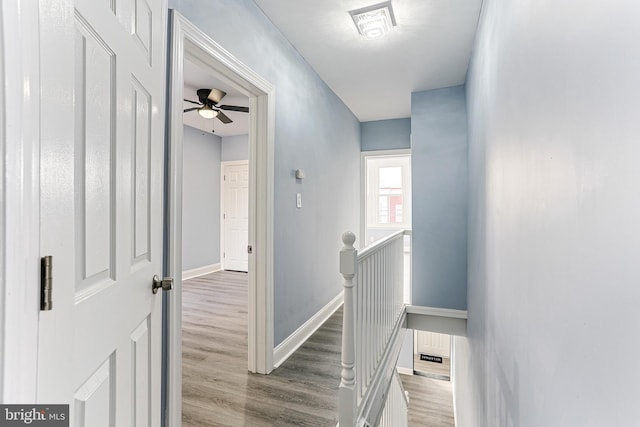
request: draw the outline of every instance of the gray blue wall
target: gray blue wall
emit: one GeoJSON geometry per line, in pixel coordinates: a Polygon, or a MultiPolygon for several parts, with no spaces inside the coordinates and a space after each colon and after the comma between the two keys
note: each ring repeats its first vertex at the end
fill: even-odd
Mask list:
{"type": "Polygon", "coordinates": [[[350,111],[251,0],[219,0],[213,1],[173,0],[168,3],[237,58],[274,85],[276,102],[274,190],[275,285],[274,298],[276,345],[292,333],[339,293],[342,288],[339,272],[338,253],[341,247],[340,235],[346,230],[359,230],[360,220],[360,123],[350,111]],[[295,180],[293,171],[299,168],[306,170],[306,177],[301,183],[295,180]],[[302,209],[296,209],[296,195],[302,193],[302,209]]]}
{"type": "Polygon", "coordinates": [[[464,87],[458,86],[442,89],[413,93],[411,126],[412,142],[412,231],[412,302],[417,305],[466,310],[467,301],[467,122],[464,87]]]}
{"type": "Polygon", "coordinates": [[[638,312],[640,297],[640,77],[640,8],[635,0],[568,2],[545,0],[485,0],[467,84],[469,120],[469,307],[468,340],[456,339],[456,402],[459,426],[637,426],[640,419],[640,338],[638,312]]]}
{"type": "Polygon", "coordinates": [[[222,137],[221,156],[222,161],[227,161],[248,160],[248,135],[244,135],[228,136],[222,137]]]}
{"type": "Polygon", "coordinates": [[[391,150],[392,149],[407,149],[411,148],[411,118],[395,119],[364,122],[360,123],[361,135],[361,151],[391,150]]]}
{"type": "Polygon", "coordinates": [[[220,209],[221,137],[184,125],[183,148],[183,245],[183,270],[185,271],[213,264],[220,263],[220,209]]]}

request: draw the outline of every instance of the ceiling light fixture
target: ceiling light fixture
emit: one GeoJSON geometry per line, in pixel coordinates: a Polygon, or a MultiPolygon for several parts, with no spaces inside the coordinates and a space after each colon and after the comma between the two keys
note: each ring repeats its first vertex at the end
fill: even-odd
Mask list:
{"type": "Polygon", "coordinates": [[[218,114],[218,111],[214,110],[208,105],[204,105],[204,106],[198,109],[198,111],[199,115],[206,119],[211,119],[215,118],[218,114]]]}
{"type": "Polygon", "coordinates": [[[396,25],[395,17],[393,11],[391,1],[387,1],[378,4],[355,10],[349,12],[360,34],[367,39],[375,39],[380,38],[387,34],[392,27],[396,25]]]}

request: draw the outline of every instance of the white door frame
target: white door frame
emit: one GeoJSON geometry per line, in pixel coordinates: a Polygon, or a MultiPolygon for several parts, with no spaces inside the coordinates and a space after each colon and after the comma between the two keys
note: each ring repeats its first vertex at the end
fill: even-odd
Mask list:
{"type": "Polygon", "coordinates": [[[224,189],[225,181],[224,177],[225,175],[225,166],[244,165],[248,165],[248,160],[236,160],[234,161],[222,161],[221,164],[220,189],[220,249],[221,269],[224,270],[225,268],[225,258],[222,256],[225,252],[225,222],[224,218],[225,212],[225,207],[224,203],[225,199],[225,193],[224,189]]]}
{"type": "MultiPolygon", "coordinates": [[[[3,0],[0,5],[0,111],[4,112],[0,122],[0,196],[4,202],[0,214],[0,403],[23,403],[36,401],[37,381],[37,354],[39,309],[40,255],[39,239],[40,225],[40,113],[40,86],[39,82],[40,44],[39,2],[26,2],[19,0],[3,0]]],[[[55,51],[44,54],[54,55],[55,51]]]]}
{"type": "Polygon", "coordinates": [[[249,244],[253,246],[253,253],[249,258],[248,337],[248,369],[253,372],[268,374],[273,368],[273,189],[275,89],[272,85],[238,60],[175,10],[170,10],[170,67],[168,117],[168,216],[166,273],[174,278],[174,291],[166,293],[168,310],[167,399],[167,426],[181,426],[181,388],[182,384],[181,365],[181,301],[182,199],[183,67],[185,56],[250,98],[249,143],[249,244]]]}

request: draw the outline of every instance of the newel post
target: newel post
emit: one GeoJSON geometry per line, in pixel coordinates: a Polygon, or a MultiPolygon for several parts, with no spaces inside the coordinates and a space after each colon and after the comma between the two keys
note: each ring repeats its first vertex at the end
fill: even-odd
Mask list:
{"type": "Polygon", "coordinates": [[[356,239],[355,235],[348,231],[342,235],[343,247],[340,252],[340,272],[344,279],[344,299],[341,364],[342,368],[339,392],[339,423],[341,427],[350,427],[355,425],[356,417],[356,395],[354,362],[355,358],[355,340],[354,286],[353,279],[356,273],[357,253],[353,245],[356,239]]]}

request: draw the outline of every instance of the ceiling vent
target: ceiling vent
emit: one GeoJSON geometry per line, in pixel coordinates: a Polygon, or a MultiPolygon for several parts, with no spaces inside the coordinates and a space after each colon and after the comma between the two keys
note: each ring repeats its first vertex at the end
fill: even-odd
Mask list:
{"type": "Polygon", "coordinates": [[[367,39],[377,39],[382,37],[387,34],[392,27],[396,25],[395,17],[393,11],[391,1],[387,1],[378,4],[355,10],[349,12],[360,34],[367,39]]]}

